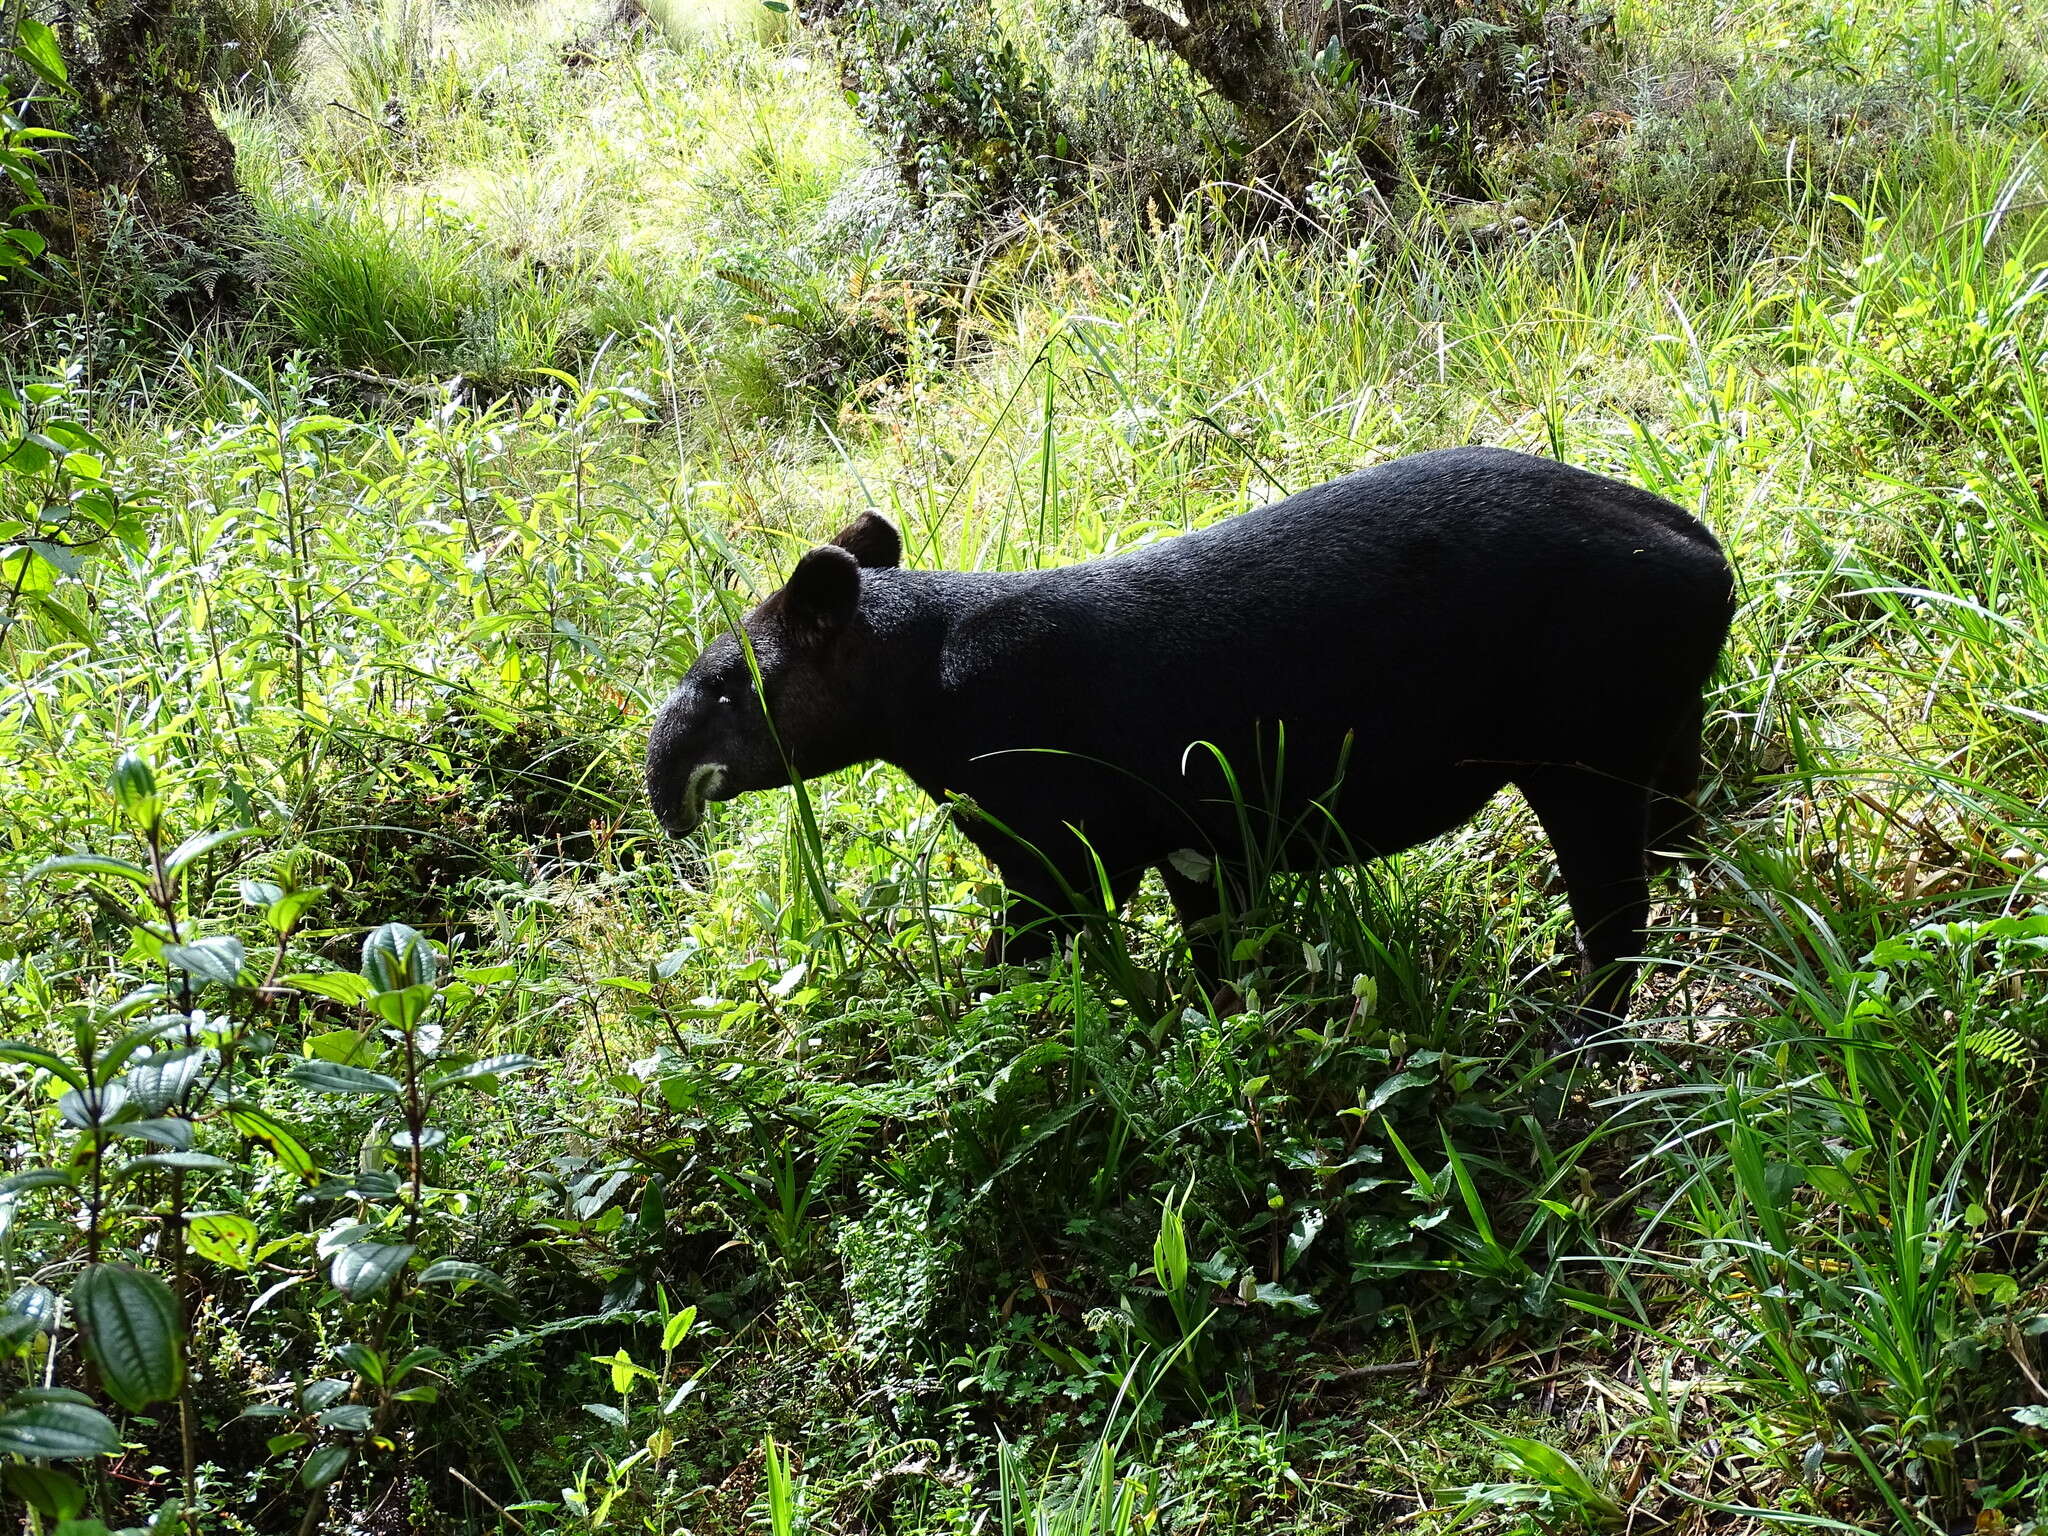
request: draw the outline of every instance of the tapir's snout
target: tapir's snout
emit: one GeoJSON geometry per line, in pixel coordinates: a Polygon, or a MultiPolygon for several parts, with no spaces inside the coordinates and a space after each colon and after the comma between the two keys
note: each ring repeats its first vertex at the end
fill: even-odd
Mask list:
{"type": "Polygon", "coordinates": [[[687,836],[703,824],[707,803],[724,797],[721,793],[728,775],[725,765],[704,761],[695,765],[681,778],[680,793],[667,801],[656,800],[657,815],[667,835],[679,838],[687,836]]]}
{"type": "Polygon", "coordinates": [[[647,792],[659,822],[666,834],[680,838],[694,832],[703,821],[707,802],[725,797],[731,775],[726,764],[709,756],[701,704],[694,690],[686,685],[661,709],[650,737],[646,763],[647,792]]]}

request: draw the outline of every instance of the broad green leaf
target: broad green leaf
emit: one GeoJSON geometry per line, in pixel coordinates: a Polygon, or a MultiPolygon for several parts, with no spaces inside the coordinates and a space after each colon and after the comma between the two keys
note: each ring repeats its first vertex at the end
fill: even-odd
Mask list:
{"type": "Polygon", "coordinates": [[[453,1085],[491,1080],[542,1065],[537,1059],[527,1055],[514,1053],[485,1058],[428,1079],[423,1086],[429,1094],[453,1085]]]}
{"type": "Polygon", "coordinates": [[[309,1456],[301,1467],[298,1480],[303,1487],[310,1491],[324,1487],[336,1480],[346,1468],[351,1452],[347,1446],[328,1446],[315,1451],[309,1456]]]}
{"type": "Polygon", "coordinates": [[[326,894],[326,886],[310,886],[287,891],[265,909],[264,916],[267,924],[275,933],[286,934],[292,931],[303,914],[326,894]]]}
{"type": "Polygon", "coordinates": [[[46,23],[24,15],[17,21],[14,51],[47,85],[64,88],[68,80],[68,70],[54,31],[46,23]]]}
{"type": "Polygon", "coordinates": [[[318,1423],[323,1427],[347,1433],[361,1434],[366,1432],[372,1427],[373,1409],[367,1404],[343,1404],[322,1411],[318,1416],[318,1423]]]}
{"type": "Polygon", "coordinates": [[[55,1292],[45,1286],[31,1282],[17,1287],[0,1306],[7,1314],[28,1317],[43,1333],[55,1333],[59,1309],[59,1300],[55,1292]]]}
{"type": "Polygon", "coordinates": [[[154,773],[147,761],[131,750],[117,758],[112,777],[112,789],[117,803],[134,824],[146,834],[153,832],[161,817],[161,802],[154,773]]]}
{"type": "Polygon", "coordinates": [[[197,940],[188,944],[166,944],[163,949],[164,960],[173,966],[206,981],[233,985],[240,977],[246,957],[245,947],[240,939],[230,936],[215,936],[197,940]]]}
{"type": "Polygon", "coordinates": [[[249,1269],[259,1237],[258,1228],[247,1218],[233,1213],[208,1213],[193,1217],[187,1227],[187,1239],[194,1251],[214,1262],[241,1271],[249,1269]]]}
{"type": "Polygon", "coordinates": [[[190,1150],[148,1154],[134,1160],[136,1165],[200,1172],[230,1170],[238,1165],[214,1155],[190,1150]]]}
{"type": "Polygon", "coordinates": [[[67,1474],[54,1469],[26,1464],[13,1464],[0,1471],[0,1477],[8,1491],[42,1515],[57,1520],[70,1520],[83,1509],[86,1495],[82,1485],[67,1474]]]}
{"type": "Polygon", "coordinates": [[[689,1334],[697,1316],[697,1308],[693,1305],[684,1308],[671,1316],[665,1326],[662,1345],[663,1352],[672,1352],[689,1334]]]}
{"type": "Polygon", "coordinates": [[[86,1079],[79,1069],[44,1047],[29,1042],[13,1041],[0,1041],[0,1061],[9,1061],[35,1066],[49,1072],[76,1089],[85,1088],[86,1079]]]}
{"type": "Polygon", "coordinates": [[[88,1406],[70,1402],[44,1402],[0,1414],[0,1455],[17,1455],[28,1459],[65,1460],[116,1453],[120,1446],[118,1433],[105,1415],[88,1406]]]}
{"type": "Polygon", "coordinates": [[[123,1406],[134,1412],[176,1396],[184,1380],[183,1333],[176,1299],[162,1279],[124,1264],[104,1263],[88,1267],[73,1286],[70,1301],[85,1333],[87,1352],[98,1366],[103,1387],[123,1406]]]}
{"type": "Polygon", "coordinates": [[[287,1073],[288,1077],[318,1092],[337,1095],[369,1095],[395,1097],[402,1091],[402,1085],[395,1079],[387,1075],[333,1061],[310,1059],[295,1063],[287,1073]]]}
{"type": "Polygon", "coordinates": [[[294,973],[282,979],[295,989],[351,1005],[365,1002],[372,994],[373,988],[363,977],[344,972],[324,973],[294,973]]]}
{"type": "Polygon", "coordinates": [[[341,1400],[348,1393],[350,1382],[337,1378],[324,1378],[307,1383],[300,1393],[300,1404],[306,1411],[315,1412],[326,1409],[341,1400]]]}
{"type": "Polygon", "coordinates": [[[301,1141],[277,1118],[259,1107],[242,1103],[232,1103],[227,1108],[227,1115],[231,1126],[243,1137],[263,1143],[280,1162],[292,1172],[308,1179],[315,1177],[318,1168],[301,1141]]]}
{"type": "Polygon", "coordinates": [[[34,1189],[73,1185],[77,1176],[70,1170],[43,1168],[29,1170],[0,1179],[0,1196],[11,1195],[34,1189]]]}
{"type": "Polygon", "coordinates": [[[310,1058],[357,1067],[373,1066],[383,1053],[382,1047],[363,1029],[339,1029],[308,1037],[303,1044],[304,1053],[310,1058]]]}
{"type": "Polygon", "coordinates": [[[421,1284],[447,1283],[462,1284],[475,1283],[501,1291],[508,1289],[505,1281],[493,1271],[483,1265],[451,1259],[440,1259],[426,1266],[417,1277],[421,1284]]]}
{"type": "Polygon", "coordinates": [[[359,1242],[342,1249],[334,1255],[330,1271],[330,1278],[336,1289],[351,1301],[360,1301],[380,1293],[404,1267],[415,1251],[414,1245],[359,1242]]]}
{"type": "Polygon", "coordinates": [[[147,1119],[126,1122],[113,1128],[118,1136],[137,1138],[181,1152],[190,1150],[194,1142],[195,1132],[192,1122],[180,1118],[171,1117],[147,1119]]]}
{"type": "Polygon", "coordinates": [[[372,1383],[378,1385],[384,1384],[386,1377],[386,1364],[382,1355],[360,1342],[351,1341],[335,1348],[335,1357],[372,1383]]]}
{"type": "Polygon", "coordinates": [[[368,1000],[368,1005],[374,1013],[392,1027],[402,1031],[412,1031],[434,999],[435,991],[431,983],[422,983],[404,989],[374,993],[368,1000]]]}
{"type": "Polygon", "coordinates": [[[35,879],[57,874],[92,874],[109,876],[129,881],[140,886],[147,886],[152,878],[148,870],[132,862],[108,856],[87,853],[56,856],[39,862],[29,872],[29,878],[35,879]]]}
{"type": "Polygon", "coordinates": [[[163,862],[167,872],[176,873],[219,847],[257,835],[258,829],[251,827],[239,827],[198,834],[186,839],[163,862]]]}
{"type": "MultiPolygon", "coordinates": [[[[126,1032],[93,1059],[93,1076],[101,1082],[110,1079],[143,1047],[151,1044],[172,1030],[189,1025],[191,1021],[179,1014],[162,1014],[126,1032]]],[[[150,996],[147,989],[132,993],[117,1006],[128,1008],[129,1014],[118,1015],[125,1017],[161,999],[162,988],[155,988],[156,996],[150,996]]]]}

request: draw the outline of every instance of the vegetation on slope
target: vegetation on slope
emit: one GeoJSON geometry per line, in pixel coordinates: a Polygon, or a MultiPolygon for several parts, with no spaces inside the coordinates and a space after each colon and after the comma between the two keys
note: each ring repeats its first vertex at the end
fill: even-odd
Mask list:
{"type": "Polygon", "coordinates": [[[44,271],[10,317],[0,565],[0,1011],[5,1011],[4,1488],[35,1530],[71,1515],[190,1531],[737,1531],[2026,1530],[2048,1483],[2041,1053],[2048,1017],[2048,346],[2037,6],[1623,7],[1581,94],[1485,160],[1485,203],[1330,157],[1277,224],[1200,175],[1166,201],[1199,87],[1078,6],[1003,13],[1014,56],[1090,101],[1144,171],[1030,206],[914,198],[822,43],[778,16],[384,0],[348,6],[218,86],[259,238],[244,310],[195,326],[186,276],[115,242],[44,271]],[[1543,840],[1518,802],[1386,865],[1281,881],[1235,936],[1241,997],[1221,1010],[1192,987],[1165,902],[1150,890],[1101,951],[1041,977],[978,970],[991,878],[938,810],[880,767],[729,806],[687,846],[658,840],[635,783],[647,713],[710,635],[862,505],[898,519],[915,564],[1028,567],[1126,548],[1403,451],[1502,442],[1628,477],[1703,513],[1737,558],[1743,606],[1709,721],[1708,848],[1664,894],[1656,973],[1625,1054],[1558,1054],[1566,917],[1543,840]]]}

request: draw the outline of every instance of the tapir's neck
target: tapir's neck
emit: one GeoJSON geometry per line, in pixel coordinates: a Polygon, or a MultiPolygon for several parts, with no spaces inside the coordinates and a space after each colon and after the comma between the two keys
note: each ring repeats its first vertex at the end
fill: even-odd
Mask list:
{"type": "Polygon", "coordinates": [[[949,787],[945,781],[960,744],[951,726],[952,705],[944,685],[947,646],[955,627],[990,603],[1035,579],[1037,573],[893,570],[867,573],[860,609],[869,626],[875,662],[870,707],[874,728],[863,756],[885,761],[905,772],[936,798],[949,787]]]}

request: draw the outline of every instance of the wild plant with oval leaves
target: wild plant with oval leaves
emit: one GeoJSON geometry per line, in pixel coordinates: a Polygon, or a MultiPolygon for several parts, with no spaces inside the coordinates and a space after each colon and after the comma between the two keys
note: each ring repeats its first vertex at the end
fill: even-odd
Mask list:
{"type": "Polygon", "coordinates": [[[82,1534],[105,1526],[77,1518],[111,1501],[101,1459],[175,1434],[181,1491],[150,1523],[201,1529],[203,1444],[192,1370],[194,1319],[222,1270],[267,1282],[243,1314],[251,1318],[294,1291],[330,1345],[251,1394],[241,1417],[271,1421],[270,1456],[290,1464],[307,1499],[300,1528],[316,1529],[329,1486],[391,1448],[402,1413],[439,1399],[433,1296],[504,1285],[490,1269],[446,1254],[460,1230],[455,1201],[434,1182],[434,1153],[448,1141],[438,1113],[456,1090],[483,1089],[538,1063],[522,1053],[475,1057],[450,1049],[449,1016],[478,994],[475,981],[448,977],[432,943],[407,925],[388,922],[367,935],[358,971],[287,971],[302,924],[323,891],[276,878],[233,880],[245,924],[202,916],[227,879],[219,855],[255,835],[250,827],[207,830],[174,842],[166,798],[149,763],[129,752],[115,763],[111,791],[134,845],[122,853],[76,851],[42,861],[33,877],[72,883],[103,934],[126,943],[109,961],[112,995],[20,960],[7,966],[5,1011],[23,1037],[0,1043],[0,1059],[30,1070],[23,1089],[47,1103],[35,1126],[40,1163],[0,1181],[0,1218],[27,1273],[0,1311],[0,1341],[19,1374],[0,1420],[0,1449],[22,1458],[0,1475],[30,1507],[82,1534]],[[363,1104],[375,1110],[351,1169],[325,1170],[280,1101],[284,1088],[363,1104]],[[245,1212],[273,1184],[327,1220],[318,1230],[271,1235],[245,1212]],[[360,1020],[286,1044],[295,1027],[334,1007],[360,1020]],[[263,934],[254,949],[232,926],[263,934]]]}

